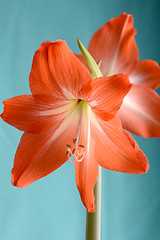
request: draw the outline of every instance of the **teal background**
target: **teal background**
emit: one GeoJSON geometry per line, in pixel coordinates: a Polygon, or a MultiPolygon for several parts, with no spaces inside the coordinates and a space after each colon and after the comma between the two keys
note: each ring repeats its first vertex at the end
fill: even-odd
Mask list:
{"type": "MultiPolygon", "coordinates": [[[[117,16],[124,11],[134,15],[136,29],[138,33],[136,37],[140,53],[140,59],[153,59],[160,63],[160,50],[159,45],[160,41],[159,24],[160,26],[159,4],[159,0],[135,0],[131,1],[125,0],[80,0],[82,1],[68,0],[53,1],[45,0],[8,0],[4,1],[0,0],[0,11],[0,112],[3,112],[3,107],[2,100],[18,95],[30,93],[28,82],[28,78],[34,53],[38,48],[42,41],[48,40],[65,39],[72,51],[77,52],[78,48],[76,43],[75,36],[77,37],[87,46],[92,34],[103,24],[111,18],[117,16]]],[[[26,189],[19,189],[12,186],[10,182],[10,173],[13,163],[14,156],[20,137],[22,133],[0,120],[0,239],[5,240],[49,240],[53,239],[58,240],[80,240],[85,239],[85,209],[82,204],[76,187],[74,173],[74,165],[68,162],[55,172],[44,178],[34,183],[26,189]]],[[[135,137],[141,147],[147,156],[150,163],[150,169],[148,173],[144,175],[132,175],[113,172],[103,169],[102,198],[102,240],[160,240],[160,163],[159,159],[160,149],[160,143],[158,139],[144,139],[135,137]]]]}

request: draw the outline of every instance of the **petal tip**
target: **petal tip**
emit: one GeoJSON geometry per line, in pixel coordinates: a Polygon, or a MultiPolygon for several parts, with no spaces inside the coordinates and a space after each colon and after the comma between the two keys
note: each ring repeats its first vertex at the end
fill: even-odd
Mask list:
{"type": "Polygon", "coordinates": [[[132,14],[129,14],[125,12],[122,13],[118,16],[120,17],[121,16],[127,19],[127,18],[131,18],[130,19],[133,23],[134,19],[132,14]]]}
{"type": "Polygon", "coordinates": [[[1,119],[6,122],[7,122],[6,119],[4,110],[3,113],[0,114],[1,119]]]}
{"type": "Polygon", "coordinates": [[[57,39],[55,43],[54,41],[53,44],[60,44],[65,43],[66,45],[66,41],[65,40],[57,39]]]}
{"type": "MultiPolygon", "coordinates": [[[[143,174],[148,172],[149,168],[149,164],[148,160],[146,156],[143,152],[144,151],[138,150],[137,151],[137,159],[139,160],[138,162],[139,168],[137,168],[137,172],[134,174],[143,174]]],[[[136,148],[135,149],[136,151],[136,148]]]]}
{"type": "Polygon", "coordinates": [[[20,179],[16,179],[14,175],[12,173],[11,178],[11,182],[14,187],[23,188],[25,188],[29,185],[20,184],[18,180],[20,179]]]}
{"type": "Polygon", "coordinates": [[[96,208],[94,202],[92,205],[86,206],[87,211],[90,213],[92,213],[96,211],[96,208]]]}
{"type": "Polygon", "coordinates": [[[11,182],[14,187],[23,188],[25,188],[25,186],[21,186],[18,182],[19,178],[17,178],[15,174],[13,169],[12,168],[11,175],[11,182]]]}
{"type": "Polygon", "coordinates": [[[13,174],[12,173],[11,171],[11,182],[13,186],[18,187],[17,185],[17,181],[15,181],[15,178],[13,174]]]}
{"type": "Polygon", "coordinates": [[[147,173],[149,170],[150,166],[148,161],[147,159],[146,164],[144,169],[144,173],[147,173]]]}
{"type": "Polygon", "coordinates": [[[18,187],[17,184],[17,180],[15,176],[13,168],[12,167],[11,174],[11,181],[12,185],[18,187]]]}

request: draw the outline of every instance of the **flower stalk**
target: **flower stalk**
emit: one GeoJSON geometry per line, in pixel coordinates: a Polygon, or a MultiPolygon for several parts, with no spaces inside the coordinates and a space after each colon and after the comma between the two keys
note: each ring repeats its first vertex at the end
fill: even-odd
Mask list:
{"type": "Polygon", "coordinates": [[[101,167],[99,167],[99,173],[97,181],[94,189],[95,199],[96,211],[92,213],[87,212],[86,221],[86,240],[100,240],[101,238],[101,171],[101,167]]]}

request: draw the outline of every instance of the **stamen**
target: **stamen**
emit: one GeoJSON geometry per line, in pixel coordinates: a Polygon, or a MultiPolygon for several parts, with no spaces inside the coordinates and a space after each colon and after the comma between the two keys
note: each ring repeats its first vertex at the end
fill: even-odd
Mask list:
{"type": "Polygon", "coordinates": [[[76,153],[76,154],[78,157],[84,154],[82,152],[77,150],[76,153]]]}
{"type": "Polygon", "coordinates": [[[86,155],[84,151],[84,145],[80,144],[76,144],[77,140],[77,138],[74,138],[73,140],[73,144],[75,145],[71,146],[70,144],[66,144],[67,148],[68,147],[67,149],[66,156],[68,156],[68,158],[71,163],[75,163],[76,161],[79,162],[83,161],[83,160],[86,155]],[[71,157],[75,158],[73,159],[75,160],[71,160],[71,157]],[[73,151],[72,149],[73,146],[73,151]]]}
{"type": "Polygon", "coordinates": [[[80,162],[83,161],[84,157],[82,156],[79,160],[76,156],[76,161],[80,162]]]}
{"type": "Polygon", "coordinates": [[[75,154],[75,147],[72,152],[72,154],[75,154]]]}
{"type": "Polygon", "coordinates": [[[79,144],[78,146],[84,148],[84,145],[79,144]]]}
{"type": "Polygon", "coordinates": [[[76,138],[74,139],[73,140],[73,144],[75,144],[77,140],[76,138]]]}
{"type": "Polygon", "coordinates": [[[67,144],[65,145],[70,148],[71,148],[71,145],[67,144]]]}
{"type": "Polygon", "coordinates": [[[81,110],[80,114],[81,114],[79,125],[79,127],[77,130],[77,135],[72,139],[72,143],[68,144],[66,144],[68,153],[67,152],[67,156],[70,162],[73,163],[77,162],[82,162],[87,155],[90,151],[90,119],[91,109],[87,103],[83,100],[78,104],[81,105],[81,110]]]}

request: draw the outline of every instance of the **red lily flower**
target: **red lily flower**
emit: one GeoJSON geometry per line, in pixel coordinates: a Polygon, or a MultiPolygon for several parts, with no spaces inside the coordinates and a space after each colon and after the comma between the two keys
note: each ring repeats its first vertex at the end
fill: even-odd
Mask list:
{"type": "MultiPolygon", "coordinates": [[[[88,46],[88,50],[97,63],[102,60],[100,67],[103,76],[109,76],[118,73],[128,74],[130,80],[134,85],[130,92],[126,96],[118,114],[122,122],[123,127],[133,133],[143,137],[160,137],[160,97],[154,90],[160,86],[160,68],[155,61],[149,60],[138,61],[138,49],[134,38],[136,31],[133,26],[133,19],[132,15],[127,15],[126,13],[122,13],[119,17],[112,19],[101,27],[92,37],[88,46]]],[[[85,61],[82,55],[76,54],[77,57],[86,65],[85,61]]]]}
{"type": "Polygon", "coordinates": [[[32,95],[25,95],[14,97],[4,101],[4,111],[1,115],[2,119],[20,130],[25,131],[21,139],[15,156],[14,165],[12,171],[12,184],[18,187],[26,187],[35,181],[47,175],[57,169],[69,159],[72,161],[74,156],[76,183],[83,203],[89,212],[95,211],[94,196],[93,190],[97,179],[99,165],[108,169],[135,174],[147,172],[149,165],[146,157],[140,149],[130,134],[123,129],[119,120],[116,114],[122,103],[123,99],[132,86],[128,79],[127,75],[118,74],[111,77],[102,77],[93,79],[82,63],[78,59],[70,50],[64,41],[59,40],[54,43],[48,41],[43,43],[35,54],[29,79],[32,95]]]}

